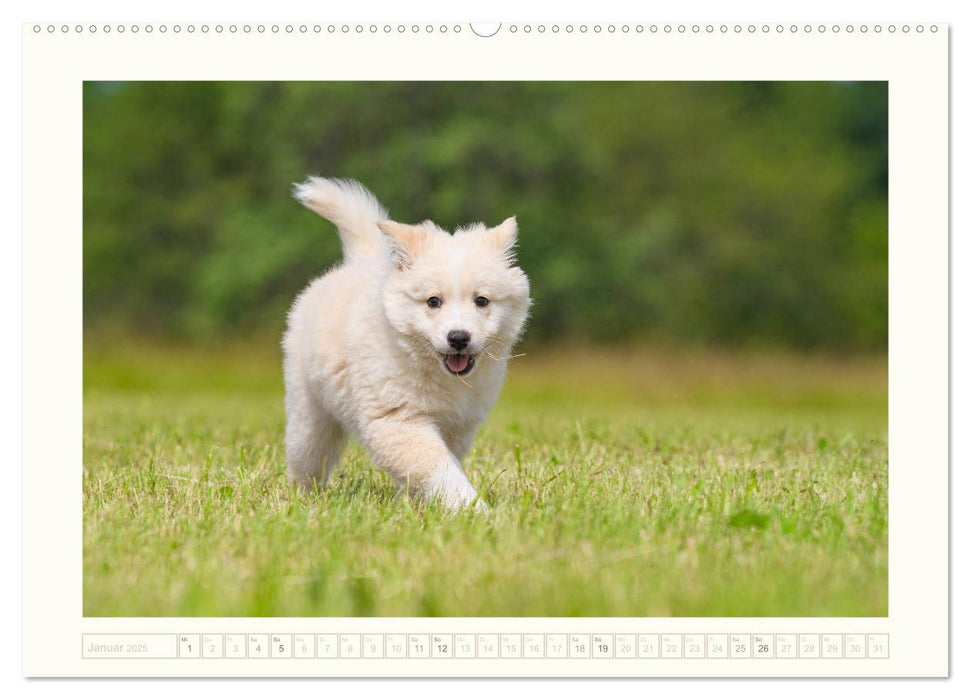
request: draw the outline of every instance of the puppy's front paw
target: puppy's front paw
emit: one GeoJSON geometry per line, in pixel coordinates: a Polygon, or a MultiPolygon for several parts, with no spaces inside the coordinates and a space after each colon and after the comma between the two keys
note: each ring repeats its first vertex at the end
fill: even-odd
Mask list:
{"type": "Polygon", "coordinates": [[[491,512],[491,509],[485,501],[480,497],[474,502],[474,510],[479,513],[487,514],[491,512]]]}
{"type": "Polygon", "coordinates": [[[488,506],[480,497],[465,475],[457,464],[449,463],[430,480],[426,488],[427,496],[433,500],[439,500],[450,510],[454,512],[473,505],[477,512],[488,512],[488,506]]]}

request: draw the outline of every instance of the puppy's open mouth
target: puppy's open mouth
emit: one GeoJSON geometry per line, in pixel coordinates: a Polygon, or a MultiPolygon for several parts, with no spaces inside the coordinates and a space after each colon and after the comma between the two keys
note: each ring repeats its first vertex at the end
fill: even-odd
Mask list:
{"type": "Polygon", "coordinates": [[[475,357],[467,353],[457,353],[455,354],[446,354],[442,355],[443,363],[446,369],[451,373],[458,376],[464,376],[470,373],[474,369],[475,361],[475,357]]]}

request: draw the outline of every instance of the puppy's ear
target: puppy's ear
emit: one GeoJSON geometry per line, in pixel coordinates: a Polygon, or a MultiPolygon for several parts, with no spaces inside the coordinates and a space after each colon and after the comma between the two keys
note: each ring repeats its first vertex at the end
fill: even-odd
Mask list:
{"type": "Polygon", "coordinates": [[[489,241],[506,260],[510,264],[515,263],[515,247],[517,242],[518,232],[518,225],[515,215],[508,218],[500,224],[495,227],[487,229],[485,233],[489,241]]]}
{"type": "Polygon", "coordinates": [[[405,269],[411,266],[429,239],[430,233],[426,224],[410,225],[388,220],[377,222],[377,226],[388,238],[392,245],[394,256],[395,266],[399,269],[405,269]]]}

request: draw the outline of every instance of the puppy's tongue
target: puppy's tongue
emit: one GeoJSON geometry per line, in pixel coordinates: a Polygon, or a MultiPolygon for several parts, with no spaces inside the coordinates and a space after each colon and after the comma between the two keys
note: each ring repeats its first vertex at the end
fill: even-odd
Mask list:
{"type": "Polygon", "coordinates": [[[446,364],[451,371],[455,373],[459,373],[463,371],[467,368],[470,361],[470,356],[467,354],[459,354],[455,355],[448,355],[446,359],[446,364]]]}

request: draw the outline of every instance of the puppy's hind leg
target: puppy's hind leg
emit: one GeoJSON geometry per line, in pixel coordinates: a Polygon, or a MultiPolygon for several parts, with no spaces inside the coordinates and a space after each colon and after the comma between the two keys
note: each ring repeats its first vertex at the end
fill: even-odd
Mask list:
{"type": "Polygon", "coordinates": [[[331,417],[311,407],[304,407],[311,410],[294,410],[299,407],[288,407],[288,415],[285,440],[289,478],[301,491],[308,492],[321,488],[325,485],[331,472],[338,462],[346,442],[346,437],[338,423],[331,417]]]}

